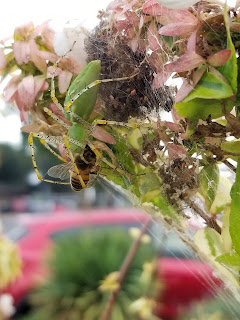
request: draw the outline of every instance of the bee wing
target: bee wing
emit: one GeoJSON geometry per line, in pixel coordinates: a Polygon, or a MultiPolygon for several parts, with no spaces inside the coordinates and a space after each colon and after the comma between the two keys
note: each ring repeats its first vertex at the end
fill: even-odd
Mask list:
{"type": "Polygon", "coordinates": [[[66,180],[70,175],[69,170],[71,170],[73,164],[71,162],[67,162],[67,163],[57,165],[50,168],[47,173],[50,176],[54,178],[58,178],[62,180],[66,180]]]}
{"type": "Polygon", "coordinates": [[[98,177],[98,174],[90,174],[90,178],[88,183],[87,184],[88,189],[89,187],[93,186],[96,181],[98,177]]]}

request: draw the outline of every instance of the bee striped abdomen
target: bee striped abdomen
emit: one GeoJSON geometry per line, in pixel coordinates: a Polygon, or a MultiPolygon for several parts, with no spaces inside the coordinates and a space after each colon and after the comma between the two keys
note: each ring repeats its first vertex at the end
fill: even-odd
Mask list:
{"type": "MultiPolygon", "coordinates": [[[[83,188],[83,187],[79,179],[77,173],[76,175],[75,173],[71,175],[70,181],[72,189],[77,192],[81,191],[83,188]]],[[[82,175],[81,173],[81,178],[82,178],[86,186],[87,186],[87,185],[89,181],[89,174],[82,175]]]]}

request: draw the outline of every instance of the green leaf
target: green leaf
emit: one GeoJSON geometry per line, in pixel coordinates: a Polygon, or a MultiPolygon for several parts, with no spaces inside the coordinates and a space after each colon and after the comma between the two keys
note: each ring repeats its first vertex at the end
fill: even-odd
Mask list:
{"type": "Polygon", "coordinates": [[[220,255],[223,254],[222,241],[221,235],[215,230],[211,228],[204,228],[206,229],[202,229],[198,230],[194,236],[194,241],[196,245],[197,245],[201,252],[203,252],[206,254],[212,256],[210,257],[215,257],[220,255]]]}
{"type": "Polygon", "coordinates": [[[204,228],[206,229],[201,229],[196,232],[194,236],[194,242],[198,248],[200,252],[204,254],[205,256],[211,263],[217,271],[219,271],[227,278],[236,286],[239,287],[239,283],[237,277],[236,279],[235,273],[230,270],[218,262],[217,263],[217,258],[222,255],[224,254],[223,243],[221,236],[217,231],[211,228],[204,228]]]}
{"type": "Polygon", "coordinates": [[[224,14],[224,18],[227,34],[227,49],[231,49],[231,55],[227,62],[224,65],[217,68],[218,71],[223,74],[223,75],[228,81],[231,86],[234,93],[236,94],[237,92],[237,81],[238,71],[236,53],[234,45],[231,38],[230,27],[228,12],[226,3],[225,2],[224,14]]]}
{"type": "MultiPolygon", "coordinates": [[[[81,143],[85,146],[86,145],[87,131],[82,124],[75,124],[71,126],[68,131],[68,137],[73,139],[81,143]]],[[[81,147],[76,145],[76,144],[70,142],[70,147],[72,152],[82,154],[84,148],[81,147]]]]}
{"type": "MultiPolygon", "coordinates": [[[[211,114],[211,118],[214,119],[223,116],[222,109],[221,101],[216,99],[210,100],[212,99],[206,99],[196,98],[186,102],[182,101],[176,104],[175,105],[175,109],[177,110],[178,114],[186,118],[193,120],[200,120],[198,119],[206,120],[211,114]]],[[[227,101],[226,103],[226,107],[227,111],[231,111],[234,105],[234,101],[227,101]]]]}
{"type": "Polygon", "coordinates": [[[128,143],[136,150],[141,150],[143,141],[143,137],[141,132],[139,128],[137,128],[133,130],[128,134],[127,139],[128,143]]]}
{"type": "Polygon", "coordinates": [[[210,211],[210,213],[215,215],[220,212],[224,210],[226,207],[230,205],[231,201],[230,192],[232,184],[230,182],[227,178],[220,175],[219,180],[218,187],[217,189],[215,198],[209,211],[210,211]]]}
{"type": "Polygon", "coordinates": [[[228,252],[232,250],[232,242],[231,237],[229,231],[229,222],[230,212],[230,208],[228,207],[225,211],[223,216],[222,219],[222,230],[221,235],[223,242],[223,247],[225,252],[228,252]]]}
{"type": "Polygon", "coordinates": [[[240,139],[232,141],[228,141],[224,142],[221,144],[221,149],[224,151],[235,154],[239,153],[240,155],[240,139]]]}
{"type": "Polygon", "coordinates": [[[237,60],[238,73],[237,80],[237,90],[236,99],[238,103],[239,106],[240,98],[240,57],[238,57],[237,60]]]}
{"type": "Polygon", "coordinates": [[[233,244],[234,247],[237,253],[240,254],[240,203],[240,162],[238,162],[238,164],[236,174],[236,178],[235,182],[232,187],[231,192],[231,198],[232,200],[231,205],[230,216],[229,220],[230,224],[229,229],[233,244]]]}
{"type": "MultiPolygon", "coordinates": [[[[64,106],[66,106],[71,99],[75,99],[76,95],[87,86],[96,80],[98,80],[100,75],[101,65],[100,60],[94,60],[89,63],[83,70],[74,80],[70,86],[65,99],[64,106]]],[[[98,84],[79,96],[74,102],[71,106],[71,110],[84,119],[87,120],[93,111],[95,106],[98,92],[98,84]]],[[[68,120],[69,120],[68,114],[67,116],[68,120]]]]}
{"type": "Polygon", "coordinates": [[[210,99],[224,99],[232,96],[233,95],[233,91],[229,84],[228,84],[222,79],[217,76],[217,75],[210,72],[206,71],[196,86],[191,92],[182,102],[187,102],[195,98],[210,99]]]}
{"type": "Polygon", "coordinates": [[[231,266],[235,266],[239,267],[239,271],[240,269],[240,255],[239,257],[238,253],[232,252],[230,253],[226,253],[217,257],[216,260],[218,262],[222,264],[222,265],[231,266]]]}
{"type": "Polygon", "coordinates": [[[215,164],[206,164],[200,173],[200,183],[201,193],[205,199],[206,206],[207,210],[209,210],[216,196],[216,194],[219,182],[219,169],[217,165],[215,164]]]}

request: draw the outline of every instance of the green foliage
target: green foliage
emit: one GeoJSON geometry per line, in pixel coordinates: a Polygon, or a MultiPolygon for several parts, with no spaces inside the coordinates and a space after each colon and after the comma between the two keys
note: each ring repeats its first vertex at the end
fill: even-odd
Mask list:
{"type": "MultiPolygon", "coordinates": [[[[99,79],[101,66],[101,62],[98,60],[94,60],[89,63],[83,70],[75,79],[70,86],[67,93],[65,100],[65,106],[71,99],[75,99],[73,97],[86,87],[86,86],[99,79]]],[[[82,94],[79,98],[75,100],[70,109],[79,116],[85,120],[89,120],[88,119],[94,109],[97,97],[98,90],[98,86],[94,86],[86,92],[82,94]]],[[[66,115],[67,119],[68,117],[67,113],[66,115]]],[[[71,119],[72,122],[75,119],[71,119]]]]}
{"type": "MultiPolygon", "coordinates": [[[[103,311],[109,294],[99,290],[100,283],[107,275],[113,272],[118,271],[126,255],[132,240],[126,233],[126,231],[115,229],[114,232],[101,231],[97,231],[75,235],[68,238],[59,239],[49,263],[51,273],[51,277],[46,284],[41,287],[33,294],[32,298],[35,308],[30,315],[21,319],[30,320],[36,319],[53,320],[60,320],[64,319],[73,320],[97,320],[103,311]]],[[[154,252],[151,245],[142,244],[133,261],[129,269],[113,311],[112,320],[126,319],[137,319],[129,312],[129,305],[135,300],[142,296],[153,295],[151,282],[141,280],[142,269],[143,263],[151,261],[154,257],[154,252]]]]}
{"type": "Polygon", "coordinates": [[[239,221],[240,215],[240,209],[239,211],[240,205],[240,163],[238,163],[235,182],[231,190],[231,196],[232,200],[231,204],[230,219],[229,217],[230,224],[229,228],[231,237],[232,239],[233,245],[237,253],[240,254],[240,236],[239,238],[240,230],[240,225],[239,221]]]}
{"type": "Polygon", "coordinates": [[[211,206],[215,199],[219,181],[219,169],[217,165],[215,164],[208,164],[203,167],[203,168],[200,173],[200,181],[201,193],[205,199],[205,202],[207,210],[210,210],[211,206]]]}
{"type": "Polygon", "coordinates": [[[225,3],[224,12],[224,19],[227,35],[227,49],[231,49],[231,56],[229,60],[222,66],[218,68],[218,71],[226,78],[228,82],[231,86],[234,93],[235,94],[236,94],[238,85],[237,82],[238,70],[236,54],[235,46],[234,45],[231,38],[230,27],[230,23],[228,14],[227,3],[225,3]]]}
{"type": "Polygon", "coordinates": [[[233,95],[233,91],[229,84],[225,83],[227,82],[220,78],[219,79],[219,75],[208,71],[206,71],[199,82],[196,86],[194,90],[183,100],[183,102],[187,102],[195,98],[210,99],[224,99],[232,96],[233,95]]]}

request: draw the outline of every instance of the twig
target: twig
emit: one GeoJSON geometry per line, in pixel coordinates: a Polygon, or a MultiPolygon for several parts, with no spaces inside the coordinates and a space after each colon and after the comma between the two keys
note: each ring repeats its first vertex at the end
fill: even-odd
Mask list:
{"type": "Polygon", "coordinates": [[[236,167],[227,160],[226,160],[222,162],[224,163],[224,164],[234,172],[236,173],[236,167]]]}
{"type": "Polygon", "coordinates": [[[138,237],[133,243],[129,250],[121,267],[119,273],[118,283],[119,285],[117,289],[111,293],[111,294],[108,300],[107,305],[101,317],[101,320],[107,320],[111,319],[111,315],[113,308],[118,296],[119,292],[120,291],[125,278],[128,270],[134,258],[141,243],[141,240],[143,236],[147,230],[151,222],[151,218],[148,218],[148,219],[144,224],[141,229],[141,231],[138,237]]]}
{"type": "Polygon", "coordinates": [[[210,216],[205,212],[197,205],[191,200],[189,199],[185,201],[196,213],[204,219],[208,227],[210,227],[214,229],[220,234],[221,234],[221,227],[218,225],[216,220],[215,217],[211,216],[210,216]]]}

